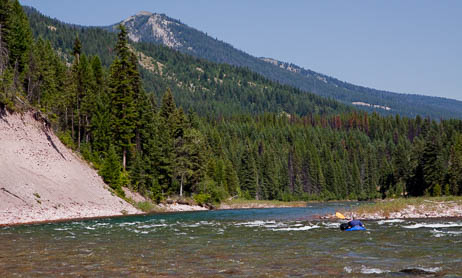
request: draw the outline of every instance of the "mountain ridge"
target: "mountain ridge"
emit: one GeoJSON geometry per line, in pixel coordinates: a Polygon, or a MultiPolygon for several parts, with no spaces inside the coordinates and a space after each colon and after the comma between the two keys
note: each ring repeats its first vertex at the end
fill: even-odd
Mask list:
{"type": "Polygon", "coordinates": [[[436,119],[443,118],[462,118],[462,101],[448,98],[415,94],[409,94],[393,92],[361,86],[346,82],[333,77],[298,66],[292,63],[282,62],[272,58],[264,57],[255,57],[236,48],[230,44],[211,37],[202,31],[198,30],[183,23],[179,20],[171,18],[164,14],[145,12],[140,12],[118,23],[104,28],[115,32],[117,25],[122,24],[126,27],[130,37],[139,42],[162,44],[179,51],[200,58],[219,63],[224,63],[247,68],[275,81],[326,97],[335,99],[350,105],[357,103],[366,103],[372,106],[354,106],[363,110],[380,112],[385,115],[396,114],[412,117],[419,115],[426,116],[436,119]],[[378,107],[390,107],[387,109],[374,108],[374,104],[378,107]]]}
{"type": "MultiPolygon", "coordinates": [[[[332,100],[299,90],[294,87],[275,82],[261,75],[244,68],[234,66],[224,63],[216,63],[177,51],[162,44],[156,44],[144,42],[131,42],[132,50],[139,59],[141,77],[143,81],[144,89],[148,92],[154,93],[159,104],[163,94],[169,88],[175,98],[176,103],[186,111],[193,111],[202,116],[213,115],[228,116],[242,113],[254,115],[269,112],[294,114],[303,116],[311,113],[328,114],[351,111],[352,107],[332,100]]],[[[68,64],[72,64],[73,58],[71,54],[76,36],[82,43],[82,53],[88,56],[98,55],[103,66],[109,67],[113,61],[115,52],[113,48],[116,43],[117,35],[101,28],[65,24],[56,19],[52,19],[41,14],[33,8],[25,8],[33,33],[36,38],[48,39],[53,47],[68,64]]]]}

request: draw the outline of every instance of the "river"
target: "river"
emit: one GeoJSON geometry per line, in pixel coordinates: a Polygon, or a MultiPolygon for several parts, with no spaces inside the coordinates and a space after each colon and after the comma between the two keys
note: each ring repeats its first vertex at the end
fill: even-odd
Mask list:
{"type": "Polygon", "coordinates": [[[326,277],[330,276],[347,277],[412,277],[400,270],[426,271],[430,276],[447,277],[462,277],[462,219],[364,221],[368,231],[342,232],[338,227],[341,221],[315,220],[316,215],[334,212],[338,209],[356,205],[355,203],[319,203],[300,208],[255,209],[159,214],[56,223],[4,227],[0,228],[0,277],[35,277],[66,276],[101,277],[326,277]]]}

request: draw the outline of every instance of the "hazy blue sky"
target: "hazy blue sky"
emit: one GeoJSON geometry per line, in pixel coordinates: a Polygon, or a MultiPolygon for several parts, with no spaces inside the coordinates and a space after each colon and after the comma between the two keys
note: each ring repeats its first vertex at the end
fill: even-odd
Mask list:
{"type": "Polygon", "coordinates": [[[362,1],[315,1],[293,0],[289,1],[237,0],[228,1],[216,0],[167,0],[163,1],[145,0],[58,0],[20,0],[22,4],[33,6],[44,14],[66,22],[84,25],[109,25],[120,21],[142,10],[165,14],[230,44],[253,55],[269,57],[299,65],[355,84],[398,92],[441,96],[462,100],[462,1],[403,0],[379,1],[372,0],[362,1]]]}

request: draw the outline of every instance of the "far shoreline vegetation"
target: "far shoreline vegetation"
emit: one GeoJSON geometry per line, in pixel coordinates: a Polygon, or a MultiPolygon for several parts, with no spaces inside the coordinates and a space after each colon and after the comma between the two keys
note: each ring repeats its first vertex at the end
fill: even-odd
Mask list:
{"type": "MultiPolygon", "coordinates": [[[[287,204],[292,201],[371,200],[383,198],[454,195],[462,195],[462,121],[454,119],[436,121],[429,118],[389,116],[357,111],[340,103],[270,81],[248,70],[199,60],[166,48],[152,46],[149,51],[163,56],[163,71],[156,76],[157,80],[145,80],[139,61],[141,54],[133,51],[125,29],[121,26],[113,49],[115,56],[109,68],[103,67],[99,56],[85,54],[85,41],[80,41],[78,27],[70,28],[66,35],[75,38],[65,55],[53,48],[51,43],[40,36],[34,38],[28,19],[18,1],[4,0],[0,2],[1,45],[0,86],[0,108],[19,113],[29,109],[37,110],[65,144],[80,154],[97,169],[104,180],[119,196],[124,197],[123,187],[127,187],[158,204],[175,195],[191,198],[197,203],[218,204],[235,195],[254,204],[265,204],[266,200],[271,204],[287,204]],[[175,95],[183,106],[177,106],[172,89],[181,83],[198,89],[189,95],[175,95]],[[217,89],[213,92],[206,86],[213,83],[217,89]],[[144,86],[145,82],[150,84],[148,92],[144,86]],[[246,109],[238,108],[240,102],[246,109]]],[[[86,29],[86,33],[99,34],[100,30],[86,29]]],[[[239,200],[229,206],[239,206],[239,200]]]]}
{"type": "Polygon", "coordinates": [[[367,219],[380,219],[429,218],[441,218],[462,217],[462,196],[446,196],[436,197],[424,196],[426,197],[394,198],[386,199],[382,200],[378,200],[372,203],[363,204],[345,213],[345,215],[351,217],[353,214],[356,218],[367,219]]]}

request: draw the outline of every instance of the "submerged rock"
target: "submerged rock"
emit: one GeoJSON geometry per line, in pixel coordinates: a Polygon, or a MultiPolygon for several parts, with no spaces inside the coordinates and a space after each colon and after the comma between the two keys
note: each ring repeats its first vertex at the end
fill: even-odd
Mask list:
{"type": "Polygon", "coordinates": [[[401,270],[398,272],[412,275],[435,275],[435,272],[427,271],[422,269],[416,268],[409,268],[401,270]]]}

